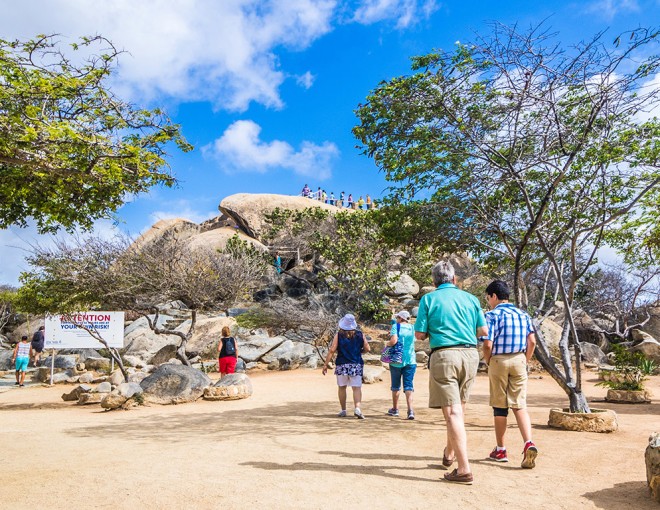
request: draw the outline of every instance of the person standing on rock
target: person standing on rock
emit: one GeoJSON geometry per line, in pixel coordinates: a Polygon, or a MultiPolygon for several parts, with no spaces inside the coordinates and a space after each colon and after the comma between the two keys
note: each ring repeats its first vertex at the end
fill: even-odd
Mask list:
{"type": "Polygon", "coordinates": [[[222,378],[226,375],[235,373],[235,369],[238,357],[238,350],[237,343],[234,337],[231,336],[230,328],[224,325],[221,331],[222,337],[218,347],[219,369],[222,378]]]}
{"type": "Polygon", "coordinates": [[[409,322],[411,316],[408,311],[402,310],[395,315],[396,322],[392,326],[390,333],[390,339],[386,345],[391,346],[401,343],[402,357],[401,363],[390,363],[390,368],[392,401],[393,407],[386,413],[392,416],[399,416],[398,403],[402,380],[407,407],[407,419],[414,420],[415,418],[413,407],[413,394],[414,390],[413,381],[416,370],[415,337],[414,328],[409,322]]]}
{"type": "Polygon", "coordinates": [[[361,409],[362,392],[361,390],[364,364],[362,353],[370,352],[370,347],[362,332],[358,330],[355,318],[352,314],[346,314],[338,323],[338,331],[334,337],[326,357],[322,373],[325,377],[330,362],[336,351],[335,371],[338,387],[338,396],[341,408],[338,417],[346,417],[347,386],[351,386],[353,394],[354,408],[354,416],[359,419],[365,419],[361,409]]]}
{"type": "Polygon", "coordinates": [[[490,404],[493,410],[496,441],[496,446],[489,455],[490,459],[499,462],[509,462],[504,442],[509,408],[512,409],[520,432],[524,441],[522,467],[528,469],[534,468],[538,450],[532,440],[531,422],[526,407],[527,383],[527,368],[535,349],[536,339],[531,318],[527,313],[519,309],[509,302],[510,291],[506,283],[500,280],[495,280],[486,287],[486,299],[491,310],[485,314],[488,327],[488,337],[483,339],[483,348],[484,360],[489,366],[488,371],[490,386],[490,404]]]}
{"type": "Polygon", "coordinates": [[[274,264],[276,271],[278,275],[282,273],[282,260],[280,255],[278,251],[276,251],[274,255],[274,264]]]}
{"type": "Polygon", "coordinates": [[[349,193],[347,200],[347,208],[351,209],[353,207],[354,201],[353,203],[353,198],[352,194],[349,193]]]}
{"type": "Polygon", "coordinates": [[[415,328],[415,335],[418,340],[425,340],[428,336],[431,349],[429,360],[429,408],[441,408],[447,425],[447,442],[442,461],[443,465],[449,468],[456,460],[459,466],[451,472],[445,473],[444,479],[449,482],[465,484],[473,484],[473,478],[468,460],[467,437],[464,420],[465,406],[469,399],[470,390],[476,376],[479,360],[477,345],[477,339],[488,335],[485,318],[478,299],[469,293],[457,288],[454,267],[448,261],[440,261],[432,268],[432,276],[436,290],[423,296],[420,301],[415,328]]]}
{"type": "Polygon", "coordinates": [[[38,330],[34,334],[32,338],[31,345],[32,351],[34,356],[33,363],[36,368],[39,361],[45,345],[45,326],[40,326],[38,330]]]}
{"type": "Polygon", "coordinates": [[[15,384],[22,388],[24,385],[24,381],[29,361],[32,355],[32,349],[29,341],[27,335],[23,335],[20,342],[15,345],[11,361],[15,363],[15,371],[16,380],[15,384]]]}

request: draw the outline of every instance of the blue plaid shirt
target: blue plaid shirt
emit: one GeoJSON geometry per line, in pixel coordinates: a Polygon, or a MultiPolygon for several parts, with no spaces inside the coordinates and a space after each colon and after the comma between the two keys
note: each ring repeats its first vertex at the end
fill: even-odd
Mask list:
{"type": "Polygon", "coordinates": [[[492,311],[487,312],[485,315],[489,333],[489,340],[493,341],[492,355],[526,352],[527,344],[527,336],[534,331],[531,318],[528,314],[509,303],[501,303],[495,307],[492,311]]]}

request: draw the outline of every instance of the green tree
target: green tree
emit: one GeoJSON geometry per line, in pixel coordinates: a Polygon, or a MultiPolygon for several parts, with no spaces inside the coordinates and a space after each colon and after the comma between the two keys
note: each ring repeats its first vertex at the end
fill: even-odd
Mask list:
{"type": "Polygon", "coordinates": [[[658,32],[642,29],[618,37],[612,46],[604,42],[602,33],[568,51],[554,40],[555,35],[536,27],[522,33],[513,28],[495,25],[490,37],[480,37],[472,44],[458,44],[454,52],[436,52],[413,59],[413,74],[381,83],[356,110],[361,123],[354,130],[364,150],[392,182],[391,200],[416,203],[440,236],[448,235],[482,262],[512,267],[515,299],[519,305],[534,311],[527,298],[524,277],[546,264],[567,310],[561,345],[562,369],[555,365],[543,341],[539,342],[537,357],[569,396],[571,411],[590,410],[582,391],[579,362],[573,370],[569,341],[578,360],[581,352],[571,311],[577,285],[596,261],[597,250],[637,222],[643,221],[660,205],[660,123],[656,117],[645,121],[643,114],[658,104],[660,91],[648,85],[660,66],[660,56],[648,56],[651,44],[657,44],[658,32]]]}
{"type": "Polygon", "coordinates": [[[158,184],[173,186],[177,181],[167,170],[165,147],[172,142],[185,152],[192,148],[181,135],[179,126],[174,124],[159,110],[139,109],[115,96],[109,88],[108,81],[117,62],[118,52],[108,40],[100,36],[83,39],[72,46],[69,59],[53,36],[39,36],[34,40],[25,42],[0,40],[0,229],[15,225],[25,226],[29,218],[33,218],[41,232],[53,232],[62,227],[70,230],[78,225],[88,229],[96,219],[110,217],[124,203],[127,195],[143,192],[158,184]]]}

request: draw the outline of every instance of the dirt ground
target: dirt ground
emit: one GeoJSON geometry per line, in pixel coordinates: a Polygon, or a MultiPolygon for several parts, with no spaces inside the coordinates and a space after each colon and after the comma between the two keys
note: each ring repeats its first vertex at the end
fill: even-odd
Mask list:
{"type": "Polygon", "coordinates": [[[388,382],[363,386],[365,421],[334,417],[338,409],[334,376],[322,376],[319,369],[288,372],[251,374],[255,394],[250,399],[228,402],[198,402],[186,405],[141,407],[135,410],[104,412],[98,406],[84,407],[62,401],[59,396],[73,386],[15,388],[0,395],[0,433],[3,464],[0,486],[0,506],[4,509],[47,508],[200,508],[359,508],[423,508],[492,509],[542,508],[657,509],[646,488],[644,452],[650,432],[660,430],[660,377],[656,376],[648,383],[656,398],[651,405],[617,405],[600,403],[607,390],[595,386],[595,373],[585,373],[585,388],[593,406],[614,409],[618,414],[620,431],[610,434],[568,432],[547,428],[549,408],[566,406],[564,394],[548,376],[530,380],[530,412],[540,453],[535,470],[520,469],[522,443],[514,423],[507,433],[510,462],[502,465],[485,459],[495,444],[486,376],[479,375],[467,416],[469,454],[475,479],[474,486],[451,485],[442,480],[441,456],[446,430],[440,411],[427,409],[428,371],[419,369],[416,379],[416,421],[389,417],[385,413],[390,406],[388,382]]]}

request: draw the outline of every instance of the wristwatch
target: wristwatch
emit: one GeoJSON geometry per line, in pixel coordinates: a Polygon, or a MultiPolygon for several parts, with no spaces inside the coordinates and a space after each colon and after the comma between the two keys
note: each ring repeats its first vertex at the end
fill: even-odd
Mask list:
{"type": "Polygon", "coordinates": [[[478,337],[478,339],[481,343],[482,342],[490,339],[489,338],[489,337],[487,336],[482,336],[478,337]]]}

